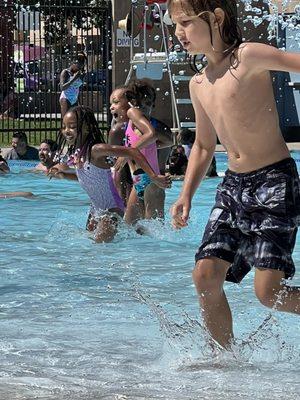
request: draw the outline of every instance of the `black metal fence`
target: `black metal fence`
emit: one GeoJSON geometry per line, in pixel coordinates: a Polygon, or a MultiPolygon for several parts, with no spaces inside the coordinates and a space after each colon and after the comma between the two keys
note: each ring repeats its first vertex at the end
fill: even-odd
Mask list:
{"type": "Polygon", "coordinates": [[[80,53],[84,53],[86,57],[84,83],[80,89],[79,102],[92,108],[100,124],[105,127],[107,123],[109,107],[109,94],[111,90],[111,68],[110,64],[111,56],[111,0],[39,0],[1,0],[0,5],[0,142],[5,143],[10,143],[11,134],[17,131],[23,131],[27,133],[30,142],[38,144],[44,136],[55,138],[61,125],[61,114],[59,102],[60,92],[59,82],[61,71],[70,66],[80,53]]]}

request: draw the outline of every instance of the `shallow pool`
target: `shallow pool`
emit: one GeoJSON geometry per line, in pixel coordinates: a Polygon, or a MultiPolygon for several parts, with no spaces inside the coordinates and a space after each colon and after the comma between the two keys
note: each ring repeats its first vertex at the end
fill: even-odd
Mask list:
{"type": "MultiPolygon", "coordinates": [[[[233,353],[214,356],[205,344],[205,336],[191,279],[194,254],[199,242],[214,198],[215,190],[220,178],[205,181],[195,196],[189,227],[181,232],[173,231],[167,222],[164,226],[157,222],[147,224],[151,235],[142,237],[123,225],[114,243],[101,245],[93,242],[84,228],[88,209],[88,199],[77,183],[57,180],[48,180],[45,176],[34,174],[15,164],[11,174],[1,177],[1,192],[18,190],[31,191],[38,196],[34,199],[6,199],[0,201],[1,280],[0,289],[0,398],[5,400],[26,399],[119,400],[132,399],[202,400],[241,399],[245,400],[300,399],[300,341],[299,320],[296,316],[271,312],[259,304],[253,293],[253,273],[249,274],[240,285],[226,284],[226,291],[232,308],[237,342],[233,353]]],[[[172,189],[167,192],[166,209],[174,202],[178,195],[182,182],[175,182],[172,189]]],[[[218,170],[224,171],[226,158],[222,154],[217,156],[218,170]]],[[[294,253],[296,264],[300,265],[300,235],[294,253]]],[[[300,285],[299,268],[293,282],[300,285]]],[[[300,162],[300,152],[292,154],[300,162]]]]}

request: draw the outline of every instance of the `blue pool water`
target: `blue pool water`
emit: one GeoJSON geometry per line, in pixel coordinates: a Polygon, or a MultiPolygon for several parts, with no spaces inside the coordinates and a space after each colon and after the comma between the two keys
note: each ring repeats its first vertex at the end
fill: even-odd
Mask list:
{"type": "MultiPolygon", "coordinates": [[[[9,400],[21,399],[150,400],[154,399],[183,400],[206,399],[211,400],[228,399],[259,400],[284,399],[295,400],[300,398],[300,337],[298,317],[269,310],[260,305],[253,292],[253,273],[249,274],[240,285],[226,284],[226,290],[233,313],[235,334],[237,341],[233,354],[213,355],[205,343],[205,336],[191,279],[194,254],[200,240],[214,197],[216,186],[221,178],[205,180],[195,196],[189,227],[181,232],[174,232],[169,225],[169,216],[164,226],[157,222],[148,223],[149,236],[140,237],[124,225],[113,243],[100,245],[93,242],[84,228],[88,209],[88,199],[77,183],[58,180],[48,180],[44,175],[34,174],[14,163],[11,174],[1,177],[1,191],[31,191],[38,196],[32,200],[19,198],[0,200],[0,258],[1,272],[0,297],[0,399],[9,400]]],[[[175,201],[183,182],[175,182],[171,190],[167,191],[166,210],[175,201]]],[[[226,158],[220,153],[217,158],[218,171],[224,171],[226,158]]],[[[294,254],[296,262],[300,266],[300,239],[298,238],[294,254]]],[[[299,268],[293,282],[300,285],[299,268]]],[[[300,153],[294,152],[293,157],[300,160],[300,153]]]]}

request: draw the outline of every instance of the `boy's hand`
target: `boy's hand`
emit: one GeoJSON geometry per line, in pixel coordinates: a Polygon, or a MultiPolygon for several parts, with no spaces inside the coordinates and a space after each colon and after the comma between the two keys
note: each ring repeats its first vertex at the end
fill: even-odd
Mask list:
{"type": "Polygon", "coordinates": [[[151,180],[159,187],[164,189],[166,188],[170,188],[172,183],[171,180],[171,176],[168,174],[164,175],[155,175],[151,177],[151,180]]]}
{"type": "Polygon", "coordinates": [[[189,213],[191,208],[191,203],[189,199],[183,198],[180,197],[173,205],[170,210],[170,212],[172,219],[171,223],[174,228],[176,229],[180,229],[187,226],[187,222],[189,217],[189,213]]]}

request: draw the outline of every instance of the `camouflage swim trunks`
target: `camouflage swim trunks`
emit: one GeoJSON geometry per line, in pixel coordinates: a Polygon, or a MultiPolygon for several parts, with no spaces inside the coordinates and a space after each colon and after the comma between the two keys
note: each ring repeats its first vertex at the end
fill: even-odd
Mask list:
{"type": "Polygon", "coordinates": [[[201,259],[208,257],[216,257],[231,263],[226,280],[239,283],[252,267],[265,268],[283,271],[286,279],[290,278],[294,275],[295,269],[292,254],[296,239],[297,227],[300,223],[300,187],[299,178],[295,162],[291,157],[249,173],[237,173],[227,170],[224,178],[217,188],[216,200],[208,221],[201,244],[195,257],[196,262],[201,259]]]}

